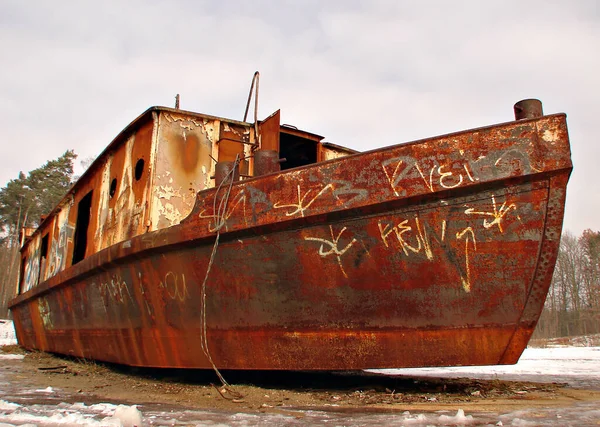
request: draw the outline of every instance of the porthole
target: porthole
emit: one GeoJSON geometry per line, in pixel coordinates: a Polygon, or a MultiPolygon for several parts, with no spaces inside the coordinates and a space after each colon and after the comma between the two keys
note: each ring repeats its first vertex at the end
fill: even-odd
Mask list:
{"type": "Polygon", "coordinates": [[[140,158],[136,163],[135,168],[135,177],[136,181],[139,181],[141,178],[143,173],[144,167],[144,159],[140,158]]]}
{"type": "Polygon", "coordinates": [[[112,197],[116,194],[117,186],[117,179],[115,178],[113,178],[111,182],[109,192],[110,198],[114,198],[112,197]]]}

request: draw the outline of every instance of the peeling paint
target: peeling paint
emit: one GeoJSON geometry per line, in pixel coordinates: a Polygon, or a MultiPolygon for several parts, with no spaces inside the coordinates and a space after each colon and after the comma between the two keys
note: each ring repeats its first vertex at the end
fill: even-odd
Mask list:
{"type": "Polygon", "coordinates": [[[337,150],[330,148],[325,148],[325,147],[322,149],[323,161],[335,159],[347,156],[349,154],[348,153],[337,150]]]}
{"type": "Polygon", "coordinates": [[[554,142],[558,140],[560,136],[559,135],[558,130],[554,129],[548,129],[543,132],[542,137],[545,141],[550,142],[554,142]]]}
{"type": "Polygon", "coordinates": [[[182,216],[180,211],[178,211],[176,207],[171,203],[161,203],[159,206],[159,214],[162,218],[166,219],[169,223],[169,225],[176,225],[181,220],[182,216]]]}
{"type": "Polygon", "coordinates": [[[151,229],[158,229],[177,224],[191,212],[195,201],[195,196],[198,191],[214,186],[214,181],[210,178],[214,172],[213,162],[210,157],[218,148],[219,131],[221,124],[220,120],[200,119],[187,117],[183,114],[165,113],[159,117],[159,128],[156,143],[157,160],[155,166],[155,172],[150,211],[152,225],[151,229]],[[195,126],[187,125],[182,133],[180,125],[191,123],[195,126]],[[173,123],[178,123],[179,127],[173,127],[173,123]]]}
{"type": "Polygon", "coordinates": [[[505,124],[380,149],[340,159],[341,150],[320,151],[317,141],[317,159],[329,161],[235,183],[222,213],[215,212],[225,193],[214,188],[214,162],[252,153],[253,129],[247,124],[162,108],[153,110],[123,132],[41,228],[28,239],[22,251],[23,289],[30,290],[11,302],[20,343],[26,347],[59,352],[67,348],[78,356],[141,366],[209,368],[198,332],[202,325],[209,331],[205,337],[220,367],[234,369],[362,369],[367,367],[515,363],[525,346],[543,306],[558,249],[567,180],[572,167],[565,118],[561,115],[505,124]],[[211,255],[217,223],[223,235],[206,290],[202,281],[211,255]],[[77,236],[86,236],[85,257],[71,266],[77,236]],[[85,196],[92,195],[88,230],[76,216],[86,214],[85,196]],[[45,262],[41,252],[43,235],[48,237],[49,249],[45,262]],[[48,280],[38,284],[36,273],[48,280]]]}

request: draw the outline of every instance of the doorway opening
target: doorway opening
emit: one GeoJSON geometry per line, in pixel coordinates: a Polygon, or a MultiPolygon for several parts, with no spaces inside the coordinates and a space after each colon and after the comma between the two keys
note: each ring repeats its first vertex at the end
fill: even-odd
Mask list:
{"type": "Polygon", "coordinates": [[[296,129],[287,125],[282,125],[280,132],[280,159],[287,159],[281,163],[281,170],[285,170],[317,163],[318,159],[318,143],[323,137],[296,129]]]}

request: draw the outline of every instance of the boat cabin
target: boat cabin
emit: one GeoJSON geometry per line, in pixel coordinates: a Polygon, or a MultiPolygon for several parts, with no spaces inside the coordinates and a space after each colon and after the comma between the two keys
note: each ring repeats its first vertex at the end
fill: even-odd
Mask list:
{"type": "Polygon", "coordinates": [[[259,149],[273,151],[281,171],[356,153],[352,150],[322,142],[323,137],[286,125],[281,125],[279,111],[257,124],[231,120],[165,107],[151,107],[125,128],[109,145],[74,185],[53,211],[43,219],[37,230],[23,232],[20,275],[17,294],[25,292],[98,251],[141,234],[176,225],[191,212],[198,192],[215,186],[216,163],[239,160],[239,179],[247,179],[255,176],[254,152],[259,149]]]}

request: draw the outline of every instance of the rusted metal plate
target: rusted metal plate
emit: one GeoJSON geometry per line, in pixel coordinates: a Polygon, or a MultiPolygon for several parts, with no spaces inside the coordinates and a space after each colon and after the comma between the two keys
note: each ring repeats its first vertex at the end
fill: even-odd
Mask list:
{"type": "Polygon", "coordinates": [[[344,147],[334,144],[325,142],[319,145],[319,151],[318,158],[320,161],[324,161],[331,160],[339,158],[358,153],[357,151],[344,147]]]}
{"type": "Polygon", "coordinates": [[[166,111],[159,114],[156,142],[154,167],[151,206],[150,230],[156,230],[177,224],[188,215],[194,204],[196,193],[212,186],[212,181],[211,177],[214,173],[214,163],[210,156],[213,155],[213,147],[219,139],[221,123],[219,119],[207,119],[192,117],[183,113],[166,111]]]}
{"type": "MultiPolygon", "coordinates": [[[[85,257],[140,234],[179,223],[192,209],[198,191],[214,186],[214,163],[210,156],[216,158],[219,154],[218,143],[220,136],[251,142],[250,124],[233,121],[224,124],[221,118],[161,107],[152,107],[127,126],[95,161],[53,211],[44,217],[40,226],[28,239],[23,248],[20,287],[20,291],[31,289],[85,257]],[[80,211],[88,216],[86,227],[77,233],[80,211]]],[[[239,165],[243,173],[248,173],[248,160],[239,165]]]]}
{"type": "MultiPolygon", "coordinates": [[[[109,155],[100,166],[102,171],[90,176],[89,184],[76,193],[74,199],[74,205],[77,206],[83,196],[92,190],[92,200],[91,211],[99,214],[93,215],[88,232],[88,244],[87,253],[91,254],[124,240],[140,234],[146,231],[149,219],[150,183],[149,167],[151,163],[154,120],[146,120],[133,132],[120,147],[109,155]]],[[[69,218],[69,224],[76,224],[77,214],[77,209],[72,209],[69,218]]]]}
{"type": "Polygon", "coordinates": [[[281,168],[279,155],[279,151],[266,149],[261,148],[255,151],[253,155],[254,172],[254,176],[260,176],[265,175],[271,173],[275,173],[280,172],[281,168]]]}
{"type": "Polygon", "coordinates": [[[266,150],[271,150],[279,152],[280,148],[280,110],[278,110],[272,114],[260,123],[259,127],[260,137],[260,148],[266,150]]]}
{"type": "Polygon", "coordinates": [[[337,369],[515,363],[534,328],[549,285],[560,238],[566,186],[571,165],[565,116],[557,115],[474,130],[387,148],[236,183],[229,194],[213,189],[199,192],[190,215],[179,225],[134,237],[93,255],[20,296],[11,303],[19,342],[26,347],[139,366],[210,368],[202,342],[205,329],[209,352],[218,367],[234,369],[337,369]],[[228,200],[219,244],[204,294],[202,286],[209,264],[217,222],[215,209],[226,196],[228,200]]]}

